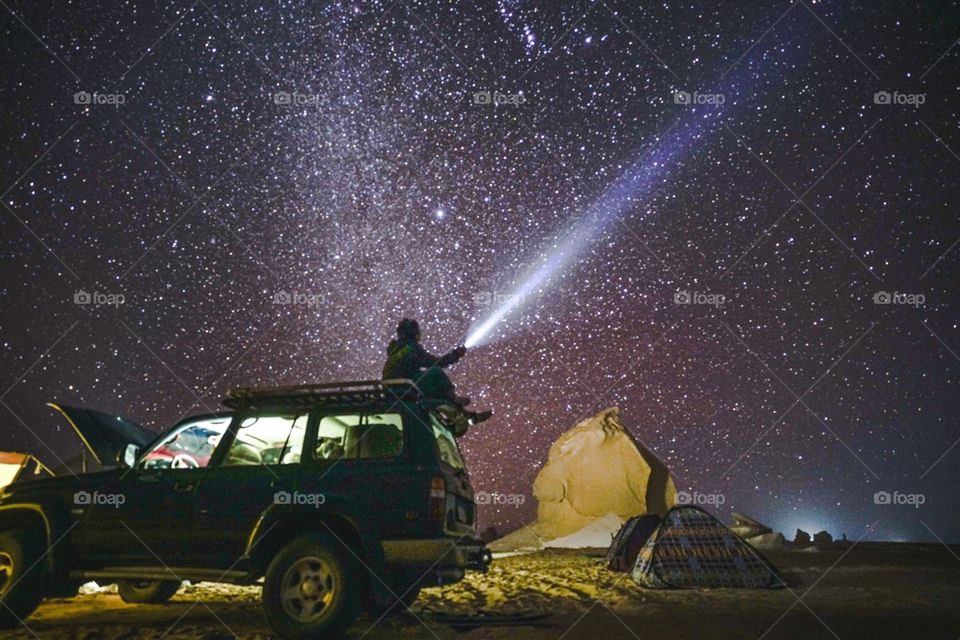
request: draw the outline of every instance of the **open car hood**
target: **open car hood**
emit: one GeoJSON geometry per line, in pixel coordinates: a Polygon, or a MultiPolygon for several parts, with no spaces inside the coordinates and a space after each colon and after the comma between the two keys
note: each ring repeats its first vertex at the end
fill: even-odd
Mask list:
{"type": "Polygon", "coordinates": [[[156,434],[135,423],[118,416],[114,416],[90,409],[66,406],[50,402],[46,404],[64,416],[93,456],[102,466],[115,466],[118,455],[131,443],[143,448],[157,438],[156,434]]]}

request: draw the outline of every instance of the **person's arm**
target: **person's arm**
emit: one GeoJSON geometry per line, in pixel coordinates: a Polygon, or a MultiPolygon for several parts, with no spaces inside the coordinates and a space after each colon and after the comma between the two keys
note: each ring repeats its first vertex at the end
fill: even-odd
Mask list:
{"type": "Polygon", "coordinates": [[[442,356],[436,356],[431,354],[418,344],[414,344],[410,356],[414,361],[418,368],[428,368],[434,366],[441,368],[445,368],[457,362],[463,356],[466,351],[464,347],[459,347],[442,356]]]}

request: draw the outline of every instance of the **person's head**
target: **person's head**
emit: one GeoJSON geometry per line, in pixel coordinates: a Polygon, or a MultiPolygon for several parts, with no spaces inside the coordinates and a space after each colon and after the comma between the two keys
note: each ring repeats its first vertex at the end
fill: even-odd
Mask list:
{"type": "Polygon", "coordinates": [[[417,321],[409,318],[404,318],[398,323],[397,330],[398,338],[402,341],[419,341],[420,337],[420,328],[417,321]]]}

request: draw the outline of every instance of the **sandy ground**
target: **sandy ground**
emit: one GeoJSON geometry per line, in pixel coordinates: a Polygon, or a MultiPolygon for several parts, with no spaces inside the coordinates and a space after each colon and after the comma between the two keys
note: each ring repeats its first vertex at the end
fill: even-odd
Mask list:
{"type": "MultiPolygon", "coordinates": [[[[578,551],[549,551],[497,559],[488,574],[472,574],[463,583],[442,589],[425,589],[410,612],[381,620],[365,615],[349,632],[350,638],[432,640],[523,637],[532,640],[593,638],[638,640],[659,639],[859,638],[960,639],[960,550],[940,546],[862,543],[844,555],[844,549],[815,552],[786,551],[767,554],[793,584],[790,590],[766,591],[722,590],[657,591],[638,588],[627,576],[606,571],[598,554],[578,551]],[[434,614],[490,612],[505,613],[522,610],[553,614],[540,626],[455,629],[437,620],[434,614]]],[[[30,628],[1,634],[10,639],[155,640],[211,640],[272,638],[259,608],[259,590],[204,583],[186,586],[166,605],[125,605],[115,593],[105,592],[46,602],[27,622],[30,628]]]]}

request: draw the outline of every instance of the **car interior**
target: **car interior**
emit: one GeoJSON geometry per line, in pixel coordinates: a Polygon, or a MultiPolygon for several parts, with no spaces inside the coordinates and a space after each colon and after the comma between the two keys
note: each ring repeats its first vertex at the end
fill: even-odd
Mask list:
{"type": "MultiPolygon", "coordinates": [[[[349,414],[324,416],[320,421],[314,455],[315,460],[330,460],[395,457],[403,451],[403,420],[399,413],[380,414],[349,414]]],[[[301,459],[308,420],[308,414],[253,416],[243,419],[224,459],[222,466],[254,466],[298,463],[301,459]]],[[[229,417],[200,420],[184,425],[173,432],[144,456],[141,463],[144,468],[154,469],[171,468],[197,468],[207,466],[230,423],[229,417]]]]}
{"type": "Polygon", "coordinates": [[[308,418],[307,414],[288,416],[258,416],[246,418],[241,422],[235,439],[223,462],[223,466],[254,465],[293,464],[300,461],[308,418]]]}
{"type": "Polygon", "coordinates": [[[218,443],[230,424],[231,417],[214,417],[201,419],[184,425],[174,430],[153,447],[140,461],[140,466],[145,469],[190,468],[206,467],[218,443]]]}
{"type": "Polygon", "coordinates": [[[324,416],[320,422],[314,458],[318,460],[328,460],[393,457],[399,455],[403,448],[403,424],[401,415],[397,413],[365,415],[352,414],[324,416]]]}

